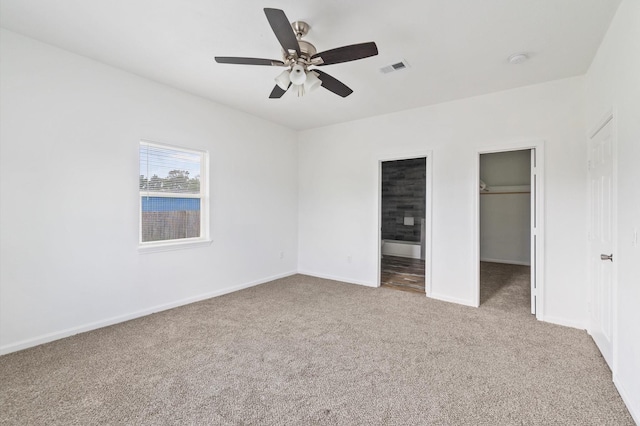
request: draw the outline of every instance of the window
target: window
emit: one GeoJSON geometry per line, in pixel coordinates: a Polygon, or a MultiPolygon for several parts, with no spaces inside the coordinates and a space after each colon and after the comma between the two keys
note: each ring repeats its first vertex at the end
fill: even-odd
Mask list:
{"type": "Polygon", "coordinates": [[[140,200],[140,229],[139,242],[141,251],[149,251],[170,249],[208,243],[208,214],[207,185],[208,153],[141,141],[139,149],[140,163],[140,178],[139,182],[140,200]]]}

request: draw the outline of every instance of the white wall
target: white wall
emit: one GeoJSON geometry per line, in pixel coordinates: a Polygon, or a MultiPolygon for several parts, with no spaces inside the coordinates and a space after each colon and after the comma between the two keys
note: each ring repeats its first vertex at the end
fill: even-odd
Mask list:
{"type": "Polygon", "coordinates": [[[588,129],[595,125],[607,111],[613,109],[617,136],[618,197],[617,210],[618,233],[614,259],[617,266],[617,318],[615,322],[613,371],[615,383],[636,421],[640,423],[640,241],[634,244],[634,231],[640,232],[640,2],[636,0],[623,0],[586,76],[586,124],[588,129]]]}
{"type": "Polygon", "coordinates": [[[514,186],[529,185],[531,178],[530,174],[531,150],[518,150],[511,151],[488,153],[480,155],[480,177],[489,187],[498,186],[514,186]]]}
{"type": "Polygon", "coordinates": [[[530,265],[530,235],[531,231],[530,210],[530,193],[511,193],[490,192],[480,194],[479,210],[480,214],[480,260],[484,261],[511,264],[530,265]]]}
{"type": "Polygon", "coordinates": [[[7,31],[2,31],[0,169],[0,231],[0,351],[6,352],[150,312],[292,273],[297,269],[297,136],[293,131],[32,40],[7,31]],[[138,142],[144,139],[210,151],[211,167],[212,246],[153,254],[138,254],[138,142]]]}
{"type": "Polygon", "coordinates": [[[378,232],[378,160],[386,156],[433,150],[432,296],[471,305],[475,301],[477,264],[474,245],[475,217],[474,197],[477,192],[477,151],[527,140],[545,140],[546,224],[544,320],[584,327],[586,316],[585,267],[585,208],[586,152],[584,145],[583,78],[577,77],[548,83],[301,132],[299,150],[299,266],[301,272],[375,286],[377,278],[378,232]]]}

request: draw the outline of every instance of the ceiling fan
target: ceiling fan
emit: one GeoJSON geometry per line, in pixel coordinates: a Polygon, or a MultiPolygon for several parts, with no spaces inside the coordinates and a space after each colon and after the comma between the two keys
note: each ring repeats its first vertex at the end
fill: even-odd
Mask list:
{"type": "Polygon", "coordinates": [[[361,59],[377,55],[378,51],[375,43],[371,42],[349,45],[318,53],[315,47],[310,43],[302,39],[308,32],[310,28],[308,24],[301,21],[290,23],[283,10],[270,8],[264,8],[264,12],[271,27],[283,49],[283,60],[237,57],[215,57],[216,62],[230,64],[276,66],[287,68],[275,79],[277,83],[268,98],[281,98],[292,85],[299,96],[320,86],[342,97],[350,95],[354,91],[343,83],[326,73],[313,67],[335,64],[361,59]]]}

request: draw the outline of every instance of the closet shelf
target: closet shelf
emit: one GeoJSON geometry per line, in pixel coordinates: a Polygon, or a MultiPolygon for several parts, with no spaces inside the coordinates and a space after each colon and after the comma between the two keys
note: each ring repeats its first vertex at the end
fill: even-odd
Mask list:
{"type": "Polygon", "coordinates": [[[480,194],[483,195],[491,194],[495,195],[500,194],[531,194],[531,185],[501,185],[499,186],[487,186],[485,190],[480,190],[480,194]]]}
{"type": "Polygon", "coordinates": [[[484,191],[479,193],[482,195],[499,195],[518,194],[530,194],[530,191],[526,191],[508,192],[488,192],[484,191]]]}

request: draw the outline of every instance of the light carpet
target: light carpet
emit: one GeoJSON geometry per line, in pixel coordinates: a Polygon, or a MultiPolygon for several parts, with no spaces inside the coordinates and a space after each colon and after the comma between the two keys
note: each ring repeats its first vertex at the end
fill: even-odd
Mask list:
{"type": "Polygon", "coordinates": [[[531,278],[529,266],[507,264],[488,262],[480,262],[480,303],[482,308],[489,308],[516,314],[524,314],[531,311],[531,278]]]}
{"type": "Polygon", "coordinates": [[[119,324],[0,357],[0,423],[9,425],[56,424],[157,424],[398,425],[423,424],[446,425],[630,425],[634,424],[611,380],[611,374],[589,336],[584,331],[538,322],[530,314],[500,309],[500,304],[477,309],[429,299],[422,295],[385,289],[377,289],[297,275],[230,294],[119,324]]]}

